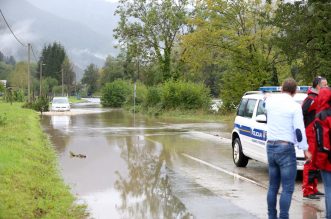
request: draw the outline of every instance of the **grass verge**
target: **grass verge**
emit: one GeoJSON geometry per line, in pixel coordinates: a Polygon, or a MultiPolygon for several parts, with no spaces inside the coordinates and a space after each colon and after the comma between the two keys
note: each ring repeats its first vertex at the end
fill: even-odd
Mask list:
{"type": "Polygon", "coordinates": [[[81,99],[77,99],[77,97],[75,96],[70,96],[69,98],[69,102],[72,103],[79,103],[86,102],[86,100],[79,98],[81,99]]]}
{"type": "Polygon", "coordinates": [[[42,131],[39,121],[39,117],[35,111],[21,108],[21,104],[14,103],[13,105],[0,102],[0,177],[0,218],[84,218],[87,216],[86,211],[86,206],[74,204],[75,198],[70,192],[69,187],[65,185],[58,171],[56,154],[47,137],[42,131]]]}
{"type": "Polygon", "coordinates": [[[171,111],[165,111],[160,114],[159,117],[164,118],[176,119],[192,121],[200,121],[219,122],[225,122],[225,123],[229,122],[233,122],[235,118],[235,114],[234,112],[230,112],[225,114],[209,113],[202,111],[189,111],[173,110],[171,111]]]}
{"type": "MultiPolygon", "coordinates": [[[[203,122],[217,122],[228,123],[230,124],[234,122],[236,114],[236,112],[221,112],[217,113],[204,110],[178,110],[180,109],[174,110],[163,110],[158,107],[151,107],[147,110],[141,107],[142,106],[137,106],[136,108],[136,112],[147,115],[152,116],[154,116],[160,119],[164,119],[172,121],[180,121],[203,122]]],[[[133,112],[133,110],[131,106],[130,107],[126,106],[125,109],[131,112],[133,112]]]]}

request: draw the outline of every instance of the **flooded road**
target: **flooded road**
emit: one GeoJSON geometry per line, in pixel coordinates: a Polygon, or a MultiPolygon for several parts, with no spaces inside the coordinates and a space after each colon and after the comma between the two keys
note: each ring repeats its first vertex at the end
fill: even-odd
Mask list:
{"type": "MultiPolygon", "coordinates": [[[[97,104],[78,104],[72,110],[82,111],[87,110],[91,113],[70,115],[44,115],[42,119],[42,125],[58,152],[60,169],[64,179],[81,202],[87,204],[92,218],[246,218],[267,218],[266,211],[266,188],[268,183],[267,166],[258,162],[250,161],[247,168],[236,168],[232,162],[230,134],[232,126],[216,123],[182,123],[175,121],[162,121],[141,116],[136,116],[120,110],[101,110],[97,104]]],[[[324,199],[317,201],[306,201],[302,199],[301,182],[297,181],[296,190],[292,203],[290,214],[292,218],[308,219],[323,218],[324,213],[324,199]]]]}

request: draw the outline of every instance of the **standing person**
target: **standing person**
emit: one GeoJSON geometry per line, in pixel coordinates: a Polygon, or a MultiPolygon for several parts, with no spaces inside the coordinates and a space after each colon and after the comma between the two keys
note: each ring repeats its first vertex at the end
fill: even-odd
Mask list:
{"type": "Polygon", "coordinates": [[[265,105],[267,113],[267,152],[269,171],[269,185],[267,197],[268,209],[268,215],[269,219],[275,219],[277,218],[285,219],[289,218],[289,210],[294,189],[297,170],[296,161],[296,155],[294,145],[298,145],[298,148],[304,150],[305,156],[308,160],[312,159],[309,151],[304,127],[302,110],[300,104],[296,103],[293,98],[296,92],[297,86],[296,81],[291,78],[285,80],[282,86],[282,94],[272,95],[267,98],[265,102],[265,105]],[[279,202],[280,212],[278,218],[276,208],[277,202],[277,196],[279,189],[281,183],[282,187],[282,190],[279,202]]]}
{"type": "MultiPolygon", "coordinates": [[[[310,153],[314,154],[314,146],[316,141],[314,129],[314,124],[313,122],[315,118],[317,105],[316,99],[318,95],[320,88],[327,86],[327,80],[321,76],[317,76],[313,81],[312,88],[308,90],[307,94],[307,98],[303,101],[302,108],[305,127],[308,144],[308,149],[310,153]]],[[[319,171],[312,162],[306,162],[304,166],[303,173],[303,181],[302,185],[303,197],[309,199],[314,199],[318,200],[320,195],[321,196],[325,194],[317,190],[319,171]]]]}
{"type": "Polygon", "coordinates": [[[315,120],[314,125],[316,136],[316,142],[312,161],[315,166],[321,171],[322,180],[324,185],[325,195],[326,217],[327,219],[331,219],[331,135],[330,137],[331,129],[331,88],[321,88],[317,100],[317,105],[316,116],[315,120]]]}

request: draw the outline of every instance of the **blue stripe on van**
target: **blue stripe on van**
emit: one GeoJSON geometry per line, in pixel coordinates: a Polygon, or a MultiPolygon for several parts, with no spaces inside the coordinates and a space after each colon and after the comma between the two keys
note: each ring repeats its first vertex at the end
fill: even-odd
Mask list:
{"type": "Polygon", "coordinates": [[[243,135],[256,139],[264,141],[266,141],[267,137],[267,132],[263,130],[259,129],[253,129],[252,131],[252,128],[247,126],[242,125],[235,123],[234,126],[236,128],[239,130],[239,134],[243,135]]]}

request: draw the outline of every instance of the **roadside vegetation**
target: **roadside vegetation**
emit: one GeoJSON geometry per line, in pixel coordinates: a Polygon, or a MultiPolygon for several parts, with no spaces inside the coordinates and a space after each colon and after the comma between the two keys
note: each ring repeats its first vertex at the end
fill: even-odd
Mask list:
{"type": "MultiPolygon", "coordinates": [[[[308,0],[304,1],[255,1],[235,0],[231,1],[219,0],[183,1],[171,0],[156,1],[148,0],[119,0],[116,15],[120,17],[118,25],[114,31],[119,55],[115,57],[109,55],[102,67],[92,63],[86,67],[82,76],[82,81],[78,81],[74,66],[61,42],[52,42],[45,44],[36,62],[16,61],[12,54],[5,54],[0,50],[0,81],[0,93],[6,103],[0,103],[0,218],[80,218],[84,216],[84,206],[73,205],[74,199],[60,177],[56,165],[56,156],[49,142],[40,129],[37,114],[31,110],[20,108],[24,101],[24,106],[42,112],[47,110],[51,97],[57,95],[88,97],[101,95],[102,105],[108,107],[122,107],[128,110],[150,115],[191,120],[233,120],[234,111],[245,91],[256,90],[261,86],[275,85],[279,86],[286,77],[293,77],[301,85],[309,85],[315,76],[320,75],[331,81],[331,4],[327,1],[308,0]],[[222,105],[217,112],[210,109],[212,97],[221,99],[222,105]],[[133,82],[137,82],[135,97],[133,82]],[[30,74],[28,78],[28,65],[30,74]]],[[[71,98],[70,102],[77,102],[71,98]]]]}
{"type": "Polygon", "coordinates": [[[0,102],[0,137],[1,141],[0,148],[0,201],[0,218],[82,218],[86,217],[86,206],[75,204],[75,198],[70,192],[69,187],[65,185],[59,173],[56,154],[47,137],[42,131],[40,125],[37,113],[29,109],[25,109],[21,107],[22,103],[12,103],[14,104],[0,102]]]}
{"type": "Polygon", "coordinates": [[[178,112],[175,114],[185,114],[193,116],[195,113],[206,118],[211,115],[210,104],[211,106],[211,98],[209,89],[202,83],[197,83],[169,80],[162,85],[156,86],[158,87],[152,86],[148,87],[141,83],[136,83],[136,91],[134,91],[134,86],[131,81],[115,80],[114,82],[108,83],[105,86],[102,91],[101,105],[108,107],[123,107],[131,111],[143,113],[155,116],[159,116],[167,112],[169,117],[171,115],[169,112],[178,112]]]}
{"type": "Polygon", "coordinates": [[[192,110],[188,111],[174,110],[170,110],[172,111],[166,111],[161,114],[160,117],[164,119],[168,119],[184,121],[190,121],[195,122],[199,121],[212,122],[220,122],[228,124],[232,127],[235,117],[236,113],[235,112],[215,113],[207,113],[203,111],[196,111],[192,110]]]}
{"type": "Polygon", "coordinates": [[[220,105],[217,112],[211,108],[211,98],[209,89],[202,83],[197,83],[178,81],[169,81],[163,85],[147,87],[141,83],[137,83],[136,88],[136,92],[135,107],[133,106],[134,86],[131,81],[116,80],[116,81],[107,84],[102,91],[101,105],[108,107],[121,107],[129,111],[147,115],[154,116],[165,119],[195,121],[216,121],[228,123],[233,122],[235,115],[234,111],[229,111],[220,105]]]}
{"type": "Polygon", "coordinates": [[[78,96],[69,96],[69,102],[72,103],[79,103],[86,102],[86,100],[79,98],[76,97],[78,96]]]}
{"type": "MultiPolygon", "coordinates": [[[[331,81],[331,42],[330,33],[331,25],[331,4],[327,1],[253,1],[235,0],[231,1],[219,0],[184,1],[168,0],[161,1],[143,0],[133,0],[129,2],[120,0],[115,14],[120,17],[118,24],[114,31],[119,53],[116,57],[109,55],[102,67],[91,62],[85,69],[80,81],[78,81],[74,66],[60,42],[54,42],[44,46],[36,63],[31,63],[31,95],[34,99],[41,94],[47,96],[62,95],[88,97],[97,96],[114,85],[108,85],[118,80],[129,81],[131,90],[123,100],[120,93],[113,102],[123,102],[124,108],[132,97],[132,82],[138,82],[137,93],[137,111],[158,115],[169,111],[178,110],[185,112],[187,110],[196,110],[195,102],[186,98],[188,93],[167,94],[164,89],[172,83],[203,85],[208,88],[210,97],[221,99],[223,104],[219,115],[233,111],[246,91],[255,90],[262,86],[279,86],[285,78],[292,77],[301,85],[310,85],[313,78],[319,74],[331,81]],[[160,88],[162,96],[158,96],[160,88]],[[190,103],[193,109],[188,109],[190,103]],[[43,77],[40,82],[41,71],[43,77]],[[178,101],[181,97],[183,101],[178,101]]],[[[3,54],[0,50],[0,80],[7,80],[7,88],[11,86],[16,94],[27,94],[27,63],[23,61],[17,62],[11,54],[3,54]]],[[[105,100],[110,98],[105,97],[103,102],[105,106],[115,106],[105,100]]],[[[208,113],[208,104],[198,109],[208,113]]]]}

